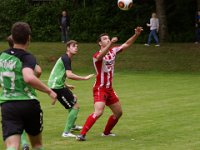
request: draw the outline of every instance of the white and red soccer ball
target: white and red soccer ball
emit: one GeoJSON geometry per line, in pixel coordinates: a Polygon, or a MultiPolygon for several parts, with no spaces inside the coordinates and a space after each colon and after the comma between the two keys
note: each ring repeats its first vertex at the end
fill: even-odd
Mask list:
{"type": "Polygon", "coordinates": [[[133,1],[131,0],[118,0],[117,5],[118,3],[118,7],[122,10],[129,10],[133,5],[133,1]]]}

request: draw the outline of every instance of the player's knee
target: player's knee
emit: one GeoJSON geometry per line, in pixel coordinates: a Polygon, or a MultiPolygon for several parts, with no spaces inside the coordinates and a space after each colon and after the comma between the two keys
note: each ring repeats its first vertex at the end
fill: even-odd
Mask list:
{"type": "Polygon", "coordinates": [[[103,110],[98,110],[93,113],[98,117],[98,118],[103,115],[103,110]]]}
{"type": "Polygon", "coordinates": [[[121,110],[119,113],[119,118],[122,116],[123,112],[121,110]]]}
{"type": "Polygon", "coordinates": [[[120,111],[115,114],[114,114],[118,120],[122,115],[123,114],[122,111],[120,111]]]}
{"type": "Polygon", "coordinates": [[[80,109],[79,104],[77,103],[72,107],[75,109],[80,109]]]}

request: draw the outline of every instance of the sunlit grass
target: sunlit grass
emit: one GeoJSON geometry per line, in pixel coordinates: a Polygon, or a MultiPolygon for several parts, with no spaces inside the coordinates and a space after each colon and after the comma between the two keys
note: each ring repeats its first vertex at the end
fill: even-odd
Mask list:
{"type": "MultiPolygon", "coordinates": [[[[45,94],[38,92],[39,99],[44,112],[44,124],[43,139],[45,150],[73,150],[77,149],[86,150],[113,150],[117,149],[122,150],[132,149],[139,150],[198,150],[200,146],[200,108],[200,87],[199,89],[200,78],[199,74],[200,68],[200,52],[198,45],[190,44],[165,44],[158,48],[152,47],[145,47],[142,45],[136,44],[129,49],[117,58],[116,67],[116,72],[114,78],[114,87],[121,101],[123,110],[123,115],[119,122],[113,131],[118,136],[105,138],[100,135],[111,112],[106,108],[104,114],[96,123],[88,133],[86,142],[78,142],[74,139],[62,138],[61,136],[66,118],[67,111],[58,103],[54,106],[50,105],[50,98],[45,94]]],[[[46,83],[51,69],[55,62],[48,59],[53,56],[57,58],[65,52],[65,46],[61,43],[31,43],[30,50],[36,57],[43,69],[43,73],[41,80],[46,83]]],[[[71,84],[76,86],[74,92],[78,97],[79,103],[81,108],[77,122],[78,125],[83,125],[88,115],[93,112],[93,108],[92,87],[95,79],[94,78],[88,81],[76,81],[66,80],[71,84]]],[[[94,44],[85,44],[81,43],[79,47],[79,53],[72,61],[74,73],[84,75],[95,72],[92,65],[92,54],[99,48],[94,44]]],[[[6,149],[3,145],[2,135],[0,138],[0,149],[6,149]]],[[[7,46],[6,43],[0,43],[0,48],[4,50],[7,46]]]]}

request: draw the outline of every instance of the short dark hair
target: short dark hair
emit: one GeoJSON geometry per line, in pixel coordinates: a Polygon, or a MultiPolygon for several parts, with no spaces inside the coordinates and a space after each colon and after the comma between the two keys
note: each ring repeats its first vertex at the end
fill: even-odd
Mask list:
{"type": "Polygon", "coordinates": [[[72,44],[77,44],[78,42],[74,40],[71,40],[67,42],[66,45],[68,47],[72,44]]]}
{"type": "Polygon", "coordinates": [[[101,37],[104,36],[109,36],[108,33],[104,33],[100,34],[97,40],[97,44],[98,43],[101,41],[101,37]]]}
{"type": "Polygon", "coordinates": [[[14,43],[19,44],[26,44],[29,39],[29,37],[31,34],[31,29],[29,25],[27,23],[23,22],[18,22],[14,23],[11,30],[12,36],[14,43]]]}
{"type": "Polygon", "coordinates": [[[6,40],[7,40],[10,48],[13,48],[14,44],[12,37],[12,35],[11,35],[9,36],[8,36],[6,40]]]}

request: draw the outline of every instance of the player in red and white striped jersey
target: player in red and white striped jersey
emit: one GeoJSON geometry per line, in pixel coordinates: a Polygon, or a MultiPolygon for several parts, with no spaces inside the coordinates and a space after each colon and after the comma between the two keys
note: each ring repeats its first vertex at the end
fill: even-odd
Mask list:
{"type": "Polygon", "coordinates": [[[112,46],[114,43],[118,41],[117,37],[112,37],[114,38],[110,39],[109,35],[105,33],[100,35],[98,41],[99,47],[100,45],[100,50],[93,55],[93,61],[95,69],[97,74],[96,76],[96,80],[93,88],[94,106],[95,111],[91,114],[90,114],[86,121],[80,134],[80,135],[77,136],[77,140],[81,141],[85,141],[86,139],[85,138],[86,134],[96,121],[103,113],[105,106],[109,107],[113,113],[109,118],[104,130],[104,131],[101,136],[114,136],[116,135],[110,132],[117,123],[122,114],[122,110],[121,105],[117,96],[115,92],[112,87],[112,82],[114,71],[115,58],[118,53],[125,50],[126,49],[135,41],[142,31],[142,27],[138,27],[136,28],[135,29],[135,34],[128,39],[125,43],[119,46],[112,46]]]}

